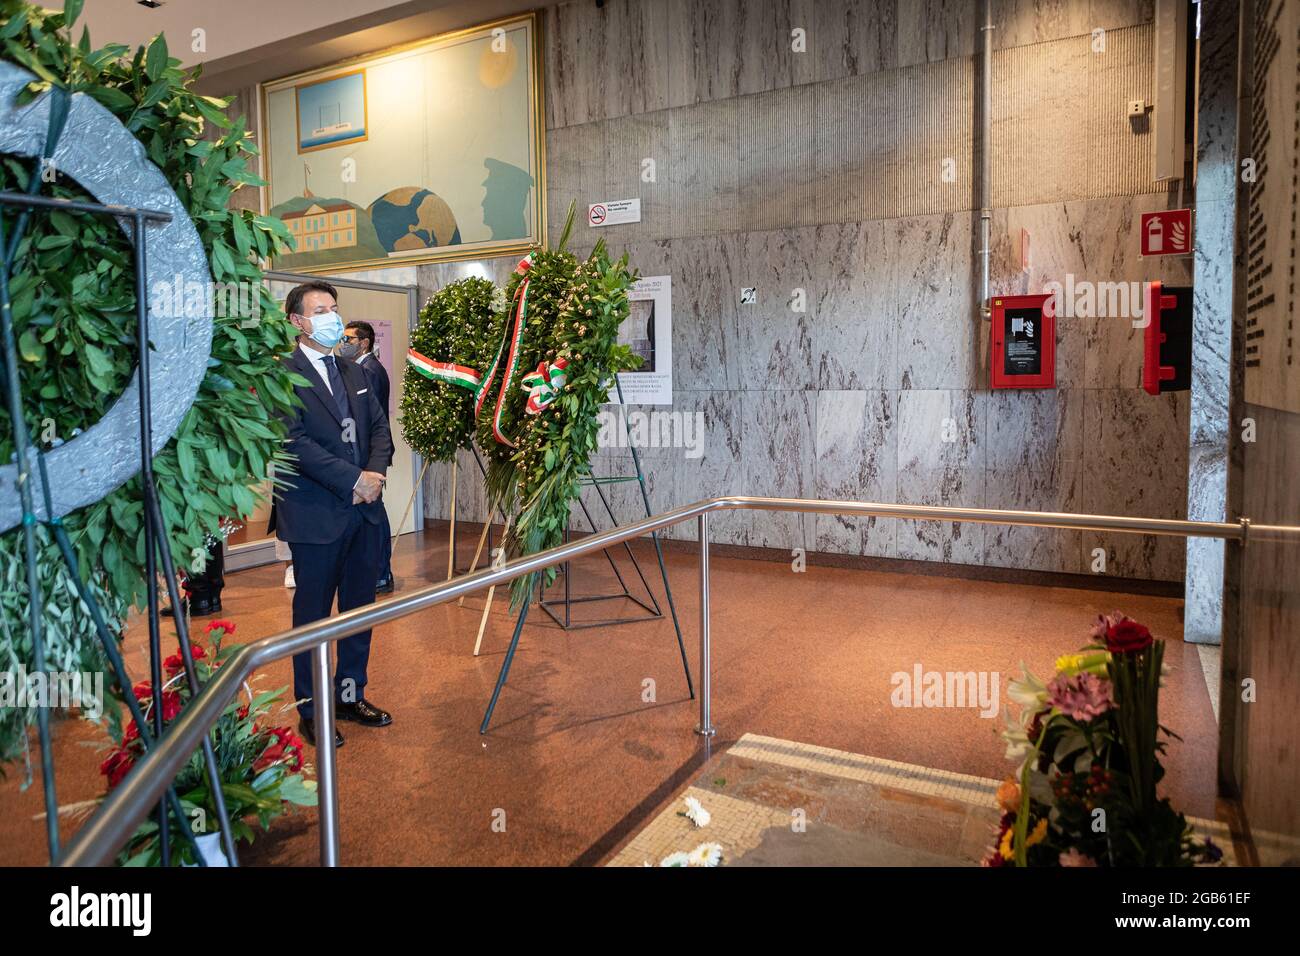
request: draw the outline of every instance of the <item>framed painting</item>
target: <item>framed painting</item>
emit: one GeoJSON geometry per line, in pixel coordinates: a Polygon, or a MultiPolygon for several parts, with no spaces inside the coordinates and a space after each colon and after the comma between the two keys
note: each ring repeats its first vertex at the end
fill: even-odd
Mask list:
{"type": "Polygon", "coordinates": [[[276,268],[311,274],[520,253],[540,242],[545,233],[544,121],[539,24],[535,13],[528,13],[260,84],[263,160],[262,212],[281,218],[294,238],[295,250],[275,258],[276,268]]]}

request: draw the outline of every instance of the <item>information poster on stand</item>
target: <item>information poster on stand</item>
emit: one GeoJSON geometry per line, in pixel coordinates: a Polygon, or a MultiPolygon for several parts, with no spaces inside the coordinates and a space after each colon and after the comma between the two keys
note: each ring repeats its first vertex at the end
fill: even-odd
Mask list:
{"type": "MultiPolygon", "coordinates": [[[[672,331],[671,276],[641,277],[629,291],[630,315],[620,328],[619,342],[630,346],[633,352],[643,359],[639,370],[619,374],[624,401],[628,404],[672,405],[672,331]]],[[[610,389],[609,402],[618,403],[618,390],[610,389]]]]}

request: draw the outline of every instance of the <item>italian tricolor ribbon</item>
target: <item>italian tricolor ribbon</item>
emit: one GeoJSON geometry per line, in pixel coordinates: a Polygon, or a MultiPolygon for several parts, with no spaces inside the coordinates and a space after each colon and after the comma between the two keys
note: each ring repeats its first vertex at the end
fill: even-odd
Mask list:
{"type": "Polygon", "coordinates": [[[474,391],[478,389],[481,376],[473,369],[448,362],[442,362],[431,360],[414,349],[408,349],[407,362],[420,373],[431,379],[450,383],[474,391]]]}
{"type": "Polygon", "coordinates": [[[527,297],[529,282],[528,273],[532,266],[531,252],[518,265],[514,271],[524,277],[515,294],[513,329],[508,330],[489,369],[476,389],[475,418],[479,415],[497,371],[508,340],[509,349],[504,376],[497,397],[493,419],[493,434],[498,442],[513,448],[517,446],[502,434],[500,427],[501,416],[505,398],[511,380],[516,370],[518,351],[526,323],[527,297]]]}
{"type": "Polygon", "coordinates": [[[553,363],[541,362],[535,371],[524,376],[521,385],[522,389],[529,393],[526,409],[528,414],[538,414],[552,402],[563,388],[566,380],[567,358],[560,356],[553,363]]]}

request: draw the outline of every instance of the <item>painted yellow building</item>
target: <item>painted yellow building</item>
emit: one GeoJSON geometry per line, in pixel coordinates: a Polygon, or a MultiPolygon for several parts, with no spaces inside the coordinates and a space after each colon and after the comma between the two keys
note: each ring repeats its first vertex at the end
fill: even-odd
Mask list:
{"type": "Polygon", "coordinates": [[[324,206],[315,203],[302,211],[286,214],[281,217],[296,242],[296,251],[302,253],[334,248],[357,246],[356,210],[353,206],[343,203],[324,206]]]}

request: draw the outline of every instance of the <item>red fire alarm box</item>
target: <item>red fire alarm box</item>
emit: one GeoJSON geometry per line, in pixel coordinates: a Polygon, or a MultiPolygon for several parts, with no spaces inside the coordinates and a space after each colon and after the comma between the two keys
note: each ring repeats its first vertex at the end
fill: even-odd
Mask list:
{"type": "Polygon", "coordinates": [[[993,296],[991,315],[992,323],[991,374],[990,379],[992,388],[1055,388],[1055,316],[1051,294],[993,296]]]}
{"type": "Polygon", "coordinates": [[[1145,317],[1147,321],[1144,334],[1143,389],[1151,394],[1190,389],[1192,346],[1192,289],[1188,287],[1165,287],[1158,280],[1147,284],[1145,303],[1145,317]]]}

